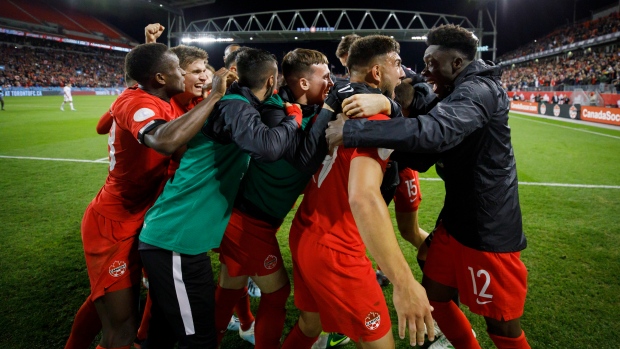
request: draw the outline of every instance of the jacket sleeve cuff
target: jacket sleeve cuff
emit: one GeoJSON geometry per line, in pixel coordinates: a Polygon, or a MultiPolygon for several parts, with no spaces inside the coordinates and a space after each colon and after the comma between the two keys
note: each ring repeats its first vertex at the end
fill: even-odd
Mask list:
{"type": "Polygon", "coordinates": [[[352,119],[348,120],[344,123],[343,132],[343,143],[345,148],[349,148],[358,147],[360,138],[359,135],[360,131],[364,128],[365,123],[367,122],[367,119],[352,119]]]}

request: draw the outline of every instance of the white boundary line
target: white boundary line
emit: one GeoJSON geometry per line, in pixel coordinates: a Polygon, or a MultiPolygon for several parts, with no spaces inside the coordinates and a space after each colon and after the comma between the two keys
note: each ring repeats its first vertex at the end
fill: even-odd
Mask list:
{"type": "Polygon", "coordinates": [[[15,156],[10,156],[0,155],[0,158],[11,159],[19,159],[32,160],[53,161],[75,162],[88,163],[103,163],[103,161],[97,160],[90,160],[74,159],[52,158],[35,157],[15,156]]]}
{"type": "MultiPolygon", "coordinates": [[[[511,114],[510,118],[514,118],[527,121],[563,128],[597,135],[604,136],[616,139],[620,139],[620,137],[603,133],[588,130],[580,128],[576,128],[568,126],[560,125],[553,123],[549,123],[537,120],[534,120],[517,116],[514,114],[519,114],[537,117],[540,117],[546,119],[562,121],[568,122],[568,120],[561,120],[556,118],[548,117],[542,117],[542,116],[530,113],[511,111],[512,116],[511,114]]],[[[585,125],[582,123],[577,123],[580,125],[585,125]]],[[[594,126],[589,124],[586,126],[594,126]]],[[[594,127],[599,127],[598,125],[594,127]]]]}
{"type": "MultiPolygon", "coordinates": [[[[620,186],[610,185],[598,185],[580,184],[558,183],[550,183],[528,182],[519,182],[519,185],[545,186],[560,187],[588,188],[611,189],[620,189],[620,186]]],[[[75,162],[88,163],[107,163],[107,158],[103,158],[95,160],[68,159],[56,158],[31,157],[19,156],[10,156],[0,155],[0,158],[9,159],[19,159],[32,160],[53,161],[75,162]]],[[[441,181],[441,178],[424,177],[420,177],[419,180],[437,181],[441,181]]]]}
{"type": "MultiPolygon", "coordinates": [[[[552,183],[530,182],[525,182],[519,181],[519,185],[542,186],[563,187],[586,188],[610,189],[620,189],[620,186],[608,185],[600,185],[580,184],[558,183],[552,183]]],[[[424,177],[420,177],[419,180],[438,181],[442,181],[442,178],[424,177]]]]}

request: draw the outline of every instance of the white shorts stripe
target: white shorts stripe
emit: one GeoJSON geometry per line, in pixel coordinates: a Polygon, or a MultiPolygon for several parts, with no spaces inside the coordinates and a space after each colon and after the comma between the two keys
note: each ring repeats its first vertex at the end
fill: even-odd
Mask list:
{"type": "Polygon", "coordinates": [[[174,284],[181,315],[185,329],[186,336],[195,334],[195,330],[193,320],[190,304],[183,279],[181,263],[181,257],[179,253],[173,251],[173,259],[172,264],[174,284]]]}

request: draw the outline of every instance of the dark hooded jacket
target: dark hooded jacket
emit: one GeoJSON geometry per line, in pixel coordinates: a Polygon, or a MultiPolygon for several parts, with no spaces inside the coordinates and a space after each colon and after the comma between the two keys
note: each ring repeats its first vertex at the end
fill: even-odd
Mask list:
{"type": "Polygon", "coordinates": [[[474,249],[493,252],[509,252],[520,251],[526,247],[526,240],[522,228],[521,212],[519,203],[517,173],[508,123],[509,100],[500,83],[501,69],[481,61],[473,61],[455,80],[453,91],[425,115],[421,115],[416,118],[396,118],[386,121],[350,120],[345,123],[343,135],[345,147],[381,147],[398,150],[391,157],[401,165],[424,171],[435,161],[437,172],[445,182],[446,195],[444,205],[438,219],[445,227],[448,233],[464,245],[474,249]]]}

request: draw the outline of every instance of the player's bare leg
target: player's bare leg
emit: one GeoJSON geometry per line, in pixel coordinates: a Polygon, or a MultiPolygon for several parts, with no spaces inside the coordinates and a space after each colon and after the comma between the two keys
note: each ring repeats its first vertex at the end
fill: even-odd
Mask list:
{"type": "Polygon", "coordinates": [[[365,342],[361,340],[355,343],[357,348],[364,349],[385,349],[394,348],[395,344],[393,336],[392,331],[390,331],[380,339],[370,342],[365,342]]]}
{"type": "Polygon", "coordinates": [[[102,336],[100,345],[105,348],[117,348],[133,344],[137,332],[139,316],[138,315],[138,294],[139,284],[136,287],[128,288],[108,293],[94,301],[98,313],[102,324],[102,336]]]}

